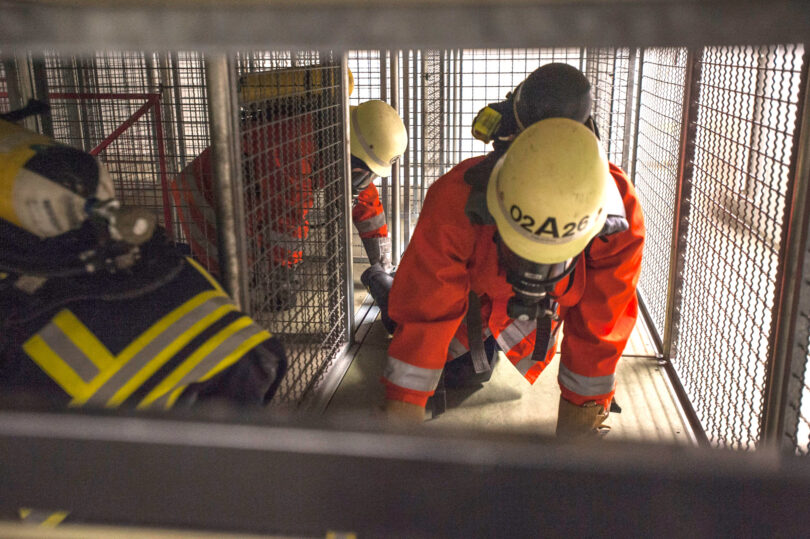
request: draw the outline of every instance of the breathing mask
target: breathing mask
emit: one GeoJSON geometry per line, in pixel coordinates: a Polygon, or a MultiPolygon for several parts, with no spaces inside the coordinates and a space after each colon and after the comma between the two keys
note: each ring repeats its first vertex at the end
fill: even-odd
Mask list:
{"type": "Polygon", "coordinates": [[[530,261],[519,256],[509,249],[496,233],[495,240],[498,246],[499,264],[506,273],[506,280],[513,287],[514,296],[509,299],[507,306],[507,313],[510,318],[524,321],[546,317],[556,319],[557,305],[552,292],[559,281],[572,274],[577,262],[579,255],[561,262],[553,264],[543,264],[530,261]]]}

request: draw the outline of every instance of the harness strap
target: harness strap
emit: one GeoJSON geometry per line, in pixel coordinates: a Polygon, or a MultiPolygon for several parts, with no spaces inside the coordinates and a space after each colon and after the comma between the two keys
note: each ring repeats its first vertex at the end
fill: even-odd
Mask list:
{"type": "Polygon", "coordinates": [[[471,358],[475,373],[479,374],[490,371],[491,367],[485,352],[483,339],[482,328],[481,305],[479,296],[474,292],[470,290],[468,311],[466,317],[466,321],[471,358]]]}
{"type": "Polygon", "coordinates": [[[532,355],[532,362],[545,361],[545,357],[548,349],[551,331],[551,318],[548,316],[541,316],[537,318],[537,324],[534,349],[532,355]]]}

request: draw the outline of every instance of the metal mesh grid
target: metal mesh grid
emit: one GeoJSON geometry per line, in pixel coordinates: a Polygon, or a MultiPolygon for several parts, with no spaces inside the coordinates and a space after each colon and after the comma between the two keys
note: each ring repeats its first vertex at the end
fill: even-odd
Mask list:
{"type": "Polygon", "coordinates": [[[208,145],[207,120],[201,59],[196,53],[175,53],[171,55],[155,55],[138,52],[109,52],[79,58],[49,54],[45,59],[54,135],[57,140],[83,149],[99,156],[109,170],[116,189],[116,194],[123,204],[145,207],[154,211],[171,238],[183,243],[188,242],[186,221],[188,212],[182,196],[172,200],[177,174],[187,162],[208,145]]]}
{"type": "Polygon", "coordinates": [[[683,290],[684,320],[715,320],[702,326],[682,324],[678,347],[681,360],[675,366],[706,429],[719,445],[750,447],[758,440],[779,256],[779,241],[782,231],[802,56],[801,46],[774,47],[714,48],[703,51],[690,229],[687,239],[683,290]],[[742,413],[728,414],[728,410],[746,410],[742,413]]]}
{"type": "Polygon", "coordinates": [[[669,284],[671,244],[678,172],[686,61],[686,49],[646,49],[643,54],[640,106],[638,110],[637,141],[634,178],[640,203],[645,215],[646,236],[642,267],[638,288],[644,299],[653,324],[659,335],[663,335],[666,322],[667,297],[669,284]]]}
{"type": "Polygon", "coordinates": [[[594,120],[599,131],[600,137],[610,161],[621,166],[629,173],[628,138],[630,134],[629,128],[632,124],[632,103],[634,81],[630,71],[635,69],[635,55],[631,56],[631,49],[607,49],[588,49],[585,74],[593,85],[594,103],[594,120]]]}
{"type": "MultiPolygon", "coordinates": [[[[462,160],[486,153],[489,147],[471,137],[470,129],[477,112],[489,103],[500,100],[537,67],[550,62],[565,62],[583,70],[586,62],[585,50],[577,48],[559,49],[527,49],[413,50],[400,52],[400,89],[399,110],[409,134],[409,144],[406,153],[399,162],[401,182],[402,219],[401,228],[405,246],[418,217],[426,189],[439,177],[462,160]]],[[[368,99],[380,99],[383,94],[390,95],[390,62],[378,51],[352,51],[349,55],[349,65],[354,75],[355,90],[350,103],[355,105],[368,99]],[[381,78],[382,69],[386,74],[381,78]]],[[[387,180],[380,184],[381,197],[389,219],[390,192],[387,180]]],[[[364,262],[359,238],[356,234],[353,246],[356,262],[364,262]]],[[[624,90],[617,90],[616,95],[608,94],[605,98],[620,99],[624,90]]],[[[627,65],[627,53],[623,52],[624,63],[617,61],[617,70],[627,65]]],[[[613,125],[623,129],[623,118],[617,118],[613,125]]],[[[619,136],[614,144],[621,150],[623,139],[619,136]]],[[[615,105],[605,105],[609,111],[615,105]]]]}
{"type": "Polygon", "coordinates": [[[0,62],[0,112],[6,112],[10,110],[7,82],[5,70],[4,66],[2,62],[0,62]]]}
{"type": "Polygon", "coordinates": [[[345,342],[346,314],[346,266],[344,210],[347,195],[343,172],[345,142],[342,133],[342,83],[340,66],[332,56],[304,53],[256,53],[240,56],[239,67],[240,78],[239,101],[242,111],[241,127],[251,311],[253,316],[282,340],[287,351],[290,368],[274,402],[280,404],[300,402],[317,384],[325,368],[345,342]]]}
{"type": "MultiPolygon", "coordinates": [[[[682,253],[683,270],[676,276],[676,293],[680,294],[671,357],[672,364],[709,439],[717,445],[752,449],[759,439],[780,248],[801,64],[801,47],[705,48],[699,62],[694,140],[687,141],[694,149],[691,177],[687,177],[689,196],[682,253]]],[[[660,331],[665,329],[669,270],[682,122],[686,53],[683,49],[645,50],[639,117],[636,180],[647,223],[647,242],[640,286],[655,326],[660,331]]]]}

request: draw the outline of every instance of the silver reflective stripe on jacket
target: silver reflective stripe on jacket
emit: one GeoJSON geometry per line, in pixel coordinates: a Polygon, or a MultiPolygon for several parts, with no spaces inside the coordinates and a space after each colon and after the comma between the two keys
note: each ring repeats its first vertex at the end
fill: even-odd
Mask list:
{"type": "Polygon", "coordinates": [[[524,321],[518,320],[513,320],[511,324],[502,330],[496,339],[503,352],[507,352],[522,341],[536,329],[536,321],[532,319],[524,321]]]}
{"type": "Polygon", "coordinates": [[[615,383],[615,375],[610,375],[594,377],[588,377],[574,373],[561,364],[559,368],[558,380],[561,385],[575,394],[583,396],[595,396],[609,393],[614,389],[615,383]]]}
{"type": "Polygon", "coordinates": [[[356,221],[354,223],[359,233],[364,233],[374,231],[386,224],[386,220],[385,213],[381,213],[364,220],[356,221]]]}
{"type": "Polygon", "coordinates": [[[402,388],[418,391],[428,392],[436,389],[443,369],[429,369],[415,366],[404,362],[393,357],[389,356],[384,370],[383,377],[394,384],[402,388]]]}

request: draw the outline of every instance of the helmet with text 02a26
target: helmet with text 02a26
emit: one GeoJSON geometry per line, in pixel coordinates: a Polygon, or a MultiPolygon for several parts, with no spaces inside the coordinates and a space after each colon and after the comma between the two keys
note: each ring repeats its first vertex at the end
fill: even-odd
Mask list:
{"type": "Polygon", "coordinates": [[[538,264],[558,264],[579,255],[603,227],[606,217],[606,198],[612,178],[605,153],[594,133],[581,123],[565,118],[549,118],[529,126],[512,143],[507,151],[494,167],[487,187],[487,206],[495,221],[500,238],[508,249],[521,258],[538,264]]]}

